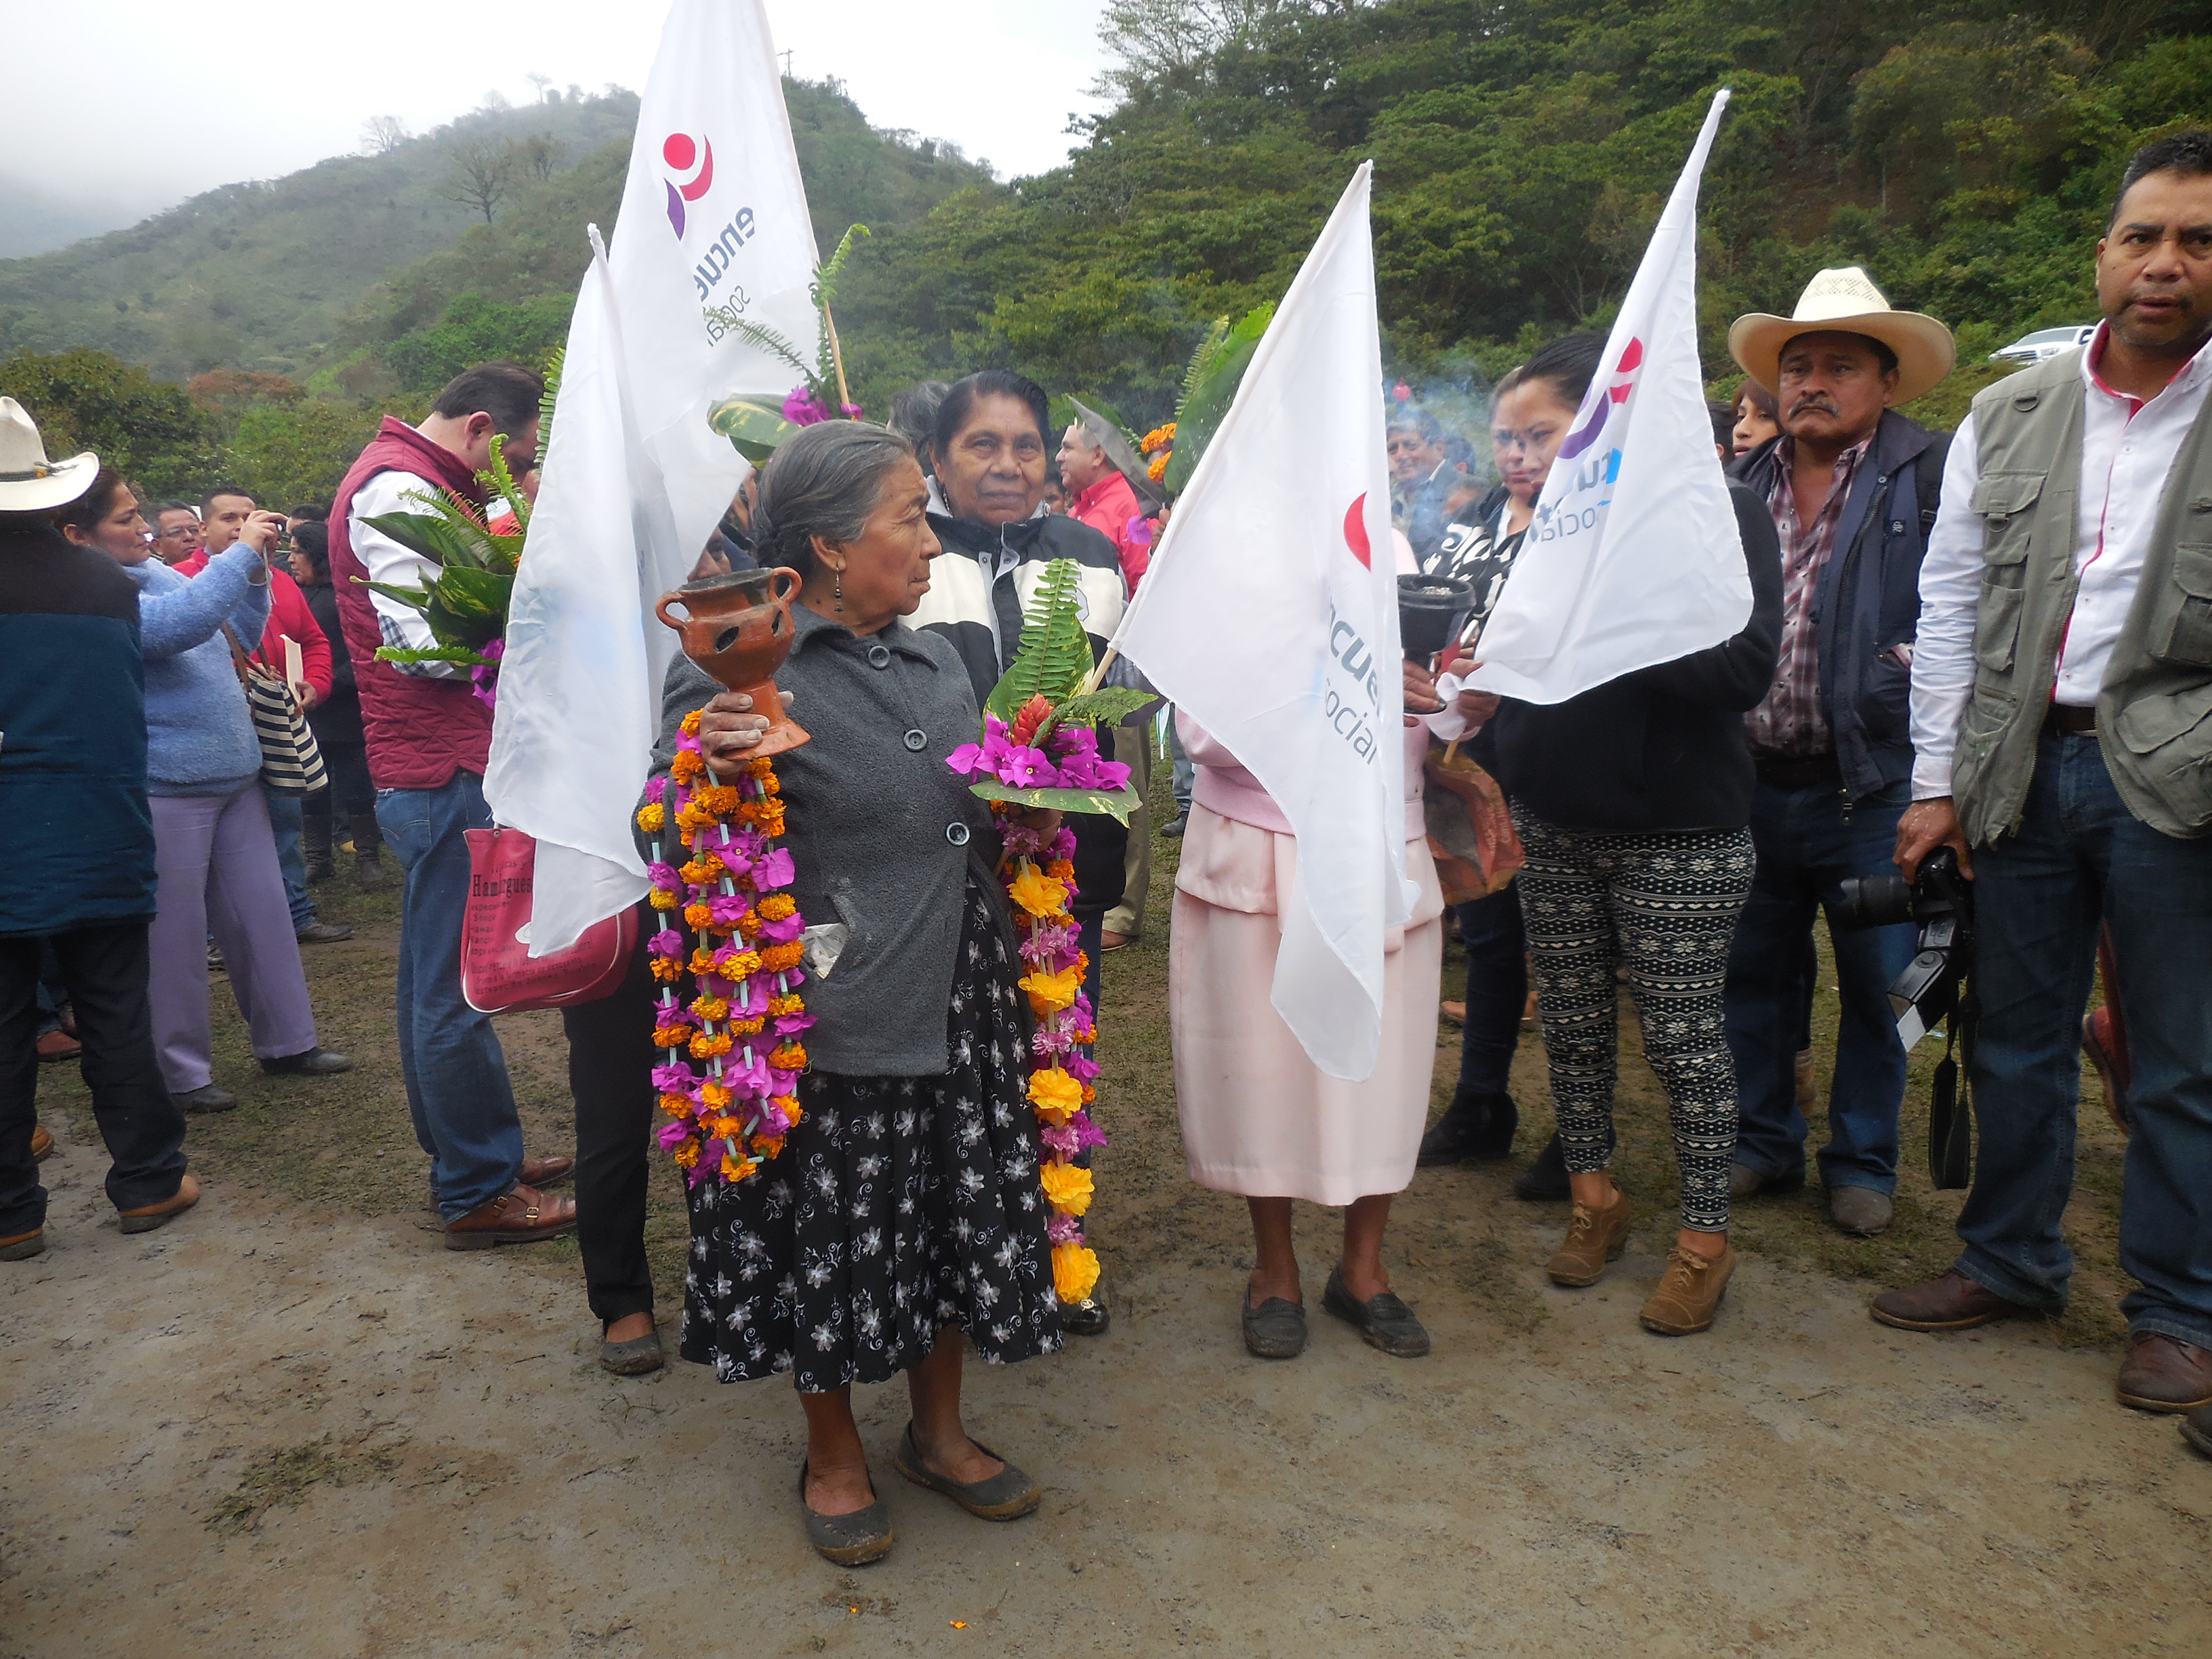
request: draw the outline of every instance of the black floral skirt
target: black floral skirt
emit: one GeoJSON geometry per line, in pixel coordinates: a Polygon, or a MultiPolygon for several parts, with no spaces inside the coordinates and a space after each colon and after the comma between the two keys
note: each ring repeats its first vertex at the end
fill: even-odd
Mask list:
{"type": "Polygon", "coordinates": [[[947,1073],[911,1079],[808,1073],[799,1086],[803,1114],[780,1155],[745,1182],[705,1182],[690,1194],[691,1238],[682,1355],[732,1382],[790,1370],[805,1393],[884,1381],[925,1359],[946,1326],[961,1327],[986,1361],[1004,1364],[1058,1350],[1062,1341],[1051,1269],[1035,1115],[1025,1097],[1027,1037],[1014,958],[996,913],[1003,898],[970,878],[949,1019],[947,1073]]]}

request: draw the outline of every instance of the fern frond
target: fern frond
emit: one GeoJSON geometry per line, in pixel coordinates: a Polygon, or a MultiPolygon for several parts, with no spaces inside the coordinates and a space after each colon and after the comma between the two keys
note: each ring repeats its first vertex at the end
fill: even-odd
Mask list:
{"type": "Polygon", "coordinates": [[[869,238],[872,234],[866,224],[856,223],[848,227],[830,259],[818,269],[811,286],[813,301],[818,309],[834,304],[837,278],[854,249],[856,238],[869,238]]]}
{"type": "Polygon", "coordinates": [[[524,493],[514,479],[504,457],[505,434],[495,432],[489,441],[489,466],[477,476],[495,498],[503,500],[515,518],[518,532],[526,536],[532,510],[524,493]]]}
{"type": "Polygon", "coordinates": [[[548,356],[544,378],[545,388],[540,400],[538,454],[541,460],[547,453],[555,406],[565,359],[565,345],[554,348],[548,356]]]}
{"type": "Polygon", "coordinates": [[[1230,324],[1229,316],[1217,317],[1194,349],[1188,362],[1181,394],[1178,399],[1178,411],[1188,402],[1195,388],[1202,380],[1212,358],[1227,337],[1230,324]]]}
{"type": "Polygon", "coordinates": [[[815,378],[815,370],[800,356],[793,343],[776,331],[750,320],[737,317],[726,310],[708,308],[705,313],[750,345],[782,361],[811,384],[815,378]]]}
{"type": "Polygon", "coordinates": [[[987,702],[986,709],[1011,722],[1016,711],[1032,696],[1041,696],[1054,706],[1077,695],[1092,667],[1091,648],[1079,610],[1079,567],[1075,560],[1050,561],[1041,577],[1026,615],[1019,648],[987,702]]]}

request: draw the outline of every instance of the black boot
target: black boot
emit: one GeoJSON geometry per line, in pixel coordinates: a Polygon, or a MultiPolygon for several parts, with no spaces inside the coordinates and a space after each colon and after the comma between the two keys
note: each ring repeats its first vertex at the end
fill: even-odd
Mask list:
{"type": "Polygon", "coordinates": [[[373,814],[350,814],[349,821],[356,853],[357,884],[363,891],[375,890],[384,884],[384,873],[379,857],[381,843],[377,821],[373,814]]]}
{"type": "Polygon", "coordinates": [[[332,843],[332,820],[327,816],[309,816],[303,818],[303,848],[307,880],[311,884],[331,879],[336,874],[332,843]]]}
{"type": "Polygon", "coordinates": [[[1468,1161],[1494,1161],[1509,1157],[1519,1120],[1516,1104],[1506,1095],[1462,1091],[1456,1094],[1443,1116],[1423,1138],[1416,1161],[1419,1167],[1432,1167],[1468,1161]]]}
{"type": "Polygon", "coordinates": [[[1512,1187],[1516,1197],[1533,1201],[1564,1200],[1570,1196],[1569,1181],[1560,1137],[1555,1133],[1529,1166],[1516,1177],[1512,1187]]]}

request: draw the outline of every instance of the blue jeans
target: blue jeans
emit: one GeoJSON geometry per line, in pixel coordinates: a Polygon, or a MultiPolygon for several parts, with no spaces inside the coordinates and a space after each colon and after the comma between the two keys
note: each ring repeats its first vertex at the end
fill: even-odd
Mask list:
{"type": "Polygon", "coordinates": [[[302,842],[304,795],[275,789],[264,783],[262,790],[272,828],[291,921],[295,933],[315,924],[319,918],[317,908],[308,891],[302,842]]]}
{"type": "Polygon", "coordinates": [[[1499,892],[1455,906],[1455,914],[1467,959],[1462,1050],[1456,1095],[1506,1095],[1528,995],[1528,960],[1520,895],[1514,883],[1499,892]]]}
{"type": "MultiPolygon", "coordinates": [[[[1802,1172],[1809,1127],[1796,1104],[1795,1061],[1803,1042],[1810,983],[1808,933],[1820,909],[1838,904],[1843,878],[1897,873],[1893,860],[1897,827],[1910,794],[1903,781],[1849,807],[1833,782],[1788,789],[1761,780],[1755,787],[1750,820],[1757,862],[1749,899],[1736,924],[1724,994],[1724,1026],[1736,1073],[1739,1115],[1735,1160],[1771,1178],[1802,1172]]],[[[1829,1100],[1829,1141],[1817,1154],[1821,1180],[1830,1188],[1854,1186],[1893,1194],[1906,1061],[1886,989],[1916,955],[1917,928],[1904,924],[1859,932],[1831,928],[1843,1011],[1829,1100]]]]}
{"type": "Polygon", "coordinates": [[[491,826],[479,776],[463,770],[439,789],[380,790],[375,810],[380,833],[404,869],[396,1022],[404,1077],[417,1142],[433,1159],[432,1185],[441,1216],[450,1223],[512,1189],[519,1179],[523,1152],[522,1133],[501,1048],[489,1016],[470,1008],[461,994],[459,967],[462,921],[471,878],[465,830],[491,826]]]}
{"type": "Polygon", "coordinates": [[[2132,1328],[2212,1348],[2212,1018],[2208,1018],[2204,966],[2212,961],[2212,839],[2175,840],[2143,825],[2119,801],[2095,737],[2044,735],[2019,832],[1973,854],[1980,1030],[1971,1073],[1978,1140],[1974,1182],[1957,1228],[1966,1247],[1957,1264],[1963,1274],[2008,1300],[2054,1311],[2063,1304],[2072,1263],[2061,1229],[2074,1169],[2082,1017],[2090,994],[2100,921],[2111,926],[2132,1071],[2121,1214],[2120,1265],[2139,1285],[2123,1304],[2132,1328]]]}

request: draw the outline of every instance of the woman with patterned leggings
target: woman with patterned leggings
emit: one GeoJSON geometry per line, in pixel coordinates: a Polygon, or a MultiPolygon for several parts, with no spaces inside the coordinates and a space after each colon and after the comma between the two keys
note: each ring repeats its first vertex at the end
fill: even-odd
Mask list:
{"type": "MultiPolygon", "coordinates": [[[[1776,667],[1781,616],[1780,555],[1771,518],[1755,495],[1729,484],[1754,598],[1752,616],[1739,635],[1708,650],[1622,677],[1553,707],[1504,701],[1492,720],[1498,772],[1527,853],[1518,884],[1540,989],[1541,1024],[1574,1211],[1566,1237],[1547,1267],[1559,1285],[1594,1285],[1626,1247],[1632,1207],[1608,1175],[1617,1064],[1616,969],[1625,963],[1643,1029],[1645,1054],[1666,1091],[1681,1179],[1681,1225],[1658,1290],[1641,1311],[1645,1328],[1666,1334],[1707,1329],[1735,1262],[1726,1236],[1737,1103],[1720,998],[1734,924],[1749,891],[1753,860],[1747,825],[1753,778],[1741,716],[1763,699],[1776,667]]],[[[1589,387],[1588,354],[1575,354],[1553,378],[1559,402],[1571,415],[1589,387]]],[[[1542,351],[1523,370],[1524,380],[1547,379],[1542,351]]]]}

